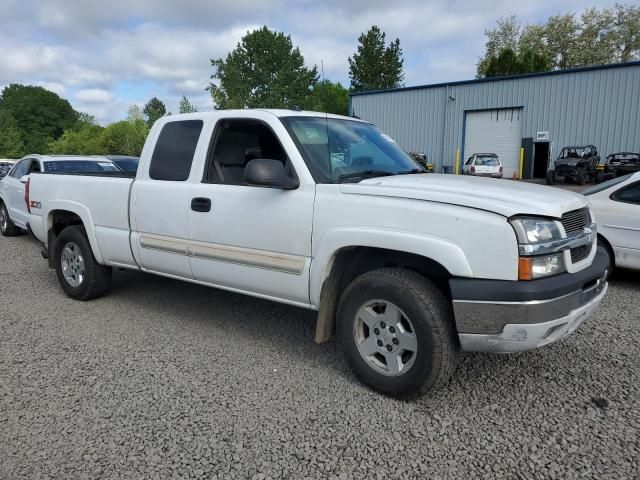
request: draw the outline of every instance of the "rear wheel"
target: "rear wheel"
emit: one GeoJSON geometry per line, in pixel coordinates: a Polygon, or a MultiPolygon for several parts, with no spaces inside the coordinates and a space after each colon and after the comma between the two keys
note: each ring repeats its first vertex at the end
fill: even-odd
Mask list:
{"type": "Polygon", "coordinates": [[[604,172],[600,171],[598,171],[595,176],[595,184],[599,184],[603,182],[604,180],[604,172]]]}
{"type": "Polygon", "coordinates": [[[552,185],[556,183],[555,171],[553,170],[548,170],[546,174],[546,181],[547,185],[552,185]]]}
{"type": "Polygon", "coordinates": [[[337,332],[347,359],[358,377],[366,385],[385,394],[398,397],[405,397],[428,392],[436,389],[448,381],[456,367],[459,347],[455,333],[450,304],[443,294],[429,280],[414,272],[402,269],[386,268],[362,274],[349,285],[342,296],[338,307],[337,332]]]}
{"type": "Polygon", "coordinates": [[[2,236],[9,237],[19,235],[21,231],[11,220],[7,209],[5,203],[0,203],[0,232],[2,236]]]}
{"type": "Polygon", "coordinates": [[[62,288],[69,297],[79,300],[87,300],[104,295],[110,286],[112,272],[111,268],[99,264],[93,254],[83,226],[71,226],[64,229],[55,240],[54,251],[54,259],[57,277],[62,288]]]}

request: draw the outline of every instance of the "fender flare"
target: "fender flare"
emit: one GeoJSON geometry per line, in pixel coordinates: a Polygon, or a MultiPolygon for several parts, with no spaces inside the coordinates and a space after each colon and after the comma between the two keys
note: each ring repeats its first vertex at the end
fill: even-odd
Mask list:
{"type": "Polygon", "coordinates": [[[47,209],[45,213],[45,217],[47,221],[46,225],[47,231],[51,229],[52,223],[52,213],[55,211],[67,211],[77,215],[81,219],[94,255],[98,263],[105,264],[99,248],[96,236],[94,223],[89,208],[80,203],[68,200],[51,200],[47,202],[47,209]]]}
{"type": "Polygon", "coordinates": [[[349,247],[369,247],[400,251],[419,255],[437,262],[447,269],[451,275],[456,276],[473,277],[473,272],[464,252],[459,246],[446,239],[412,232],[356,227],[347,227],[327,231],[318,241],[319,247],[313,257],[310,273],[310,300],[312,305],[319,307],[322,286],[325,279],[329,276],[335,256],[340,250],[349,247]]]}

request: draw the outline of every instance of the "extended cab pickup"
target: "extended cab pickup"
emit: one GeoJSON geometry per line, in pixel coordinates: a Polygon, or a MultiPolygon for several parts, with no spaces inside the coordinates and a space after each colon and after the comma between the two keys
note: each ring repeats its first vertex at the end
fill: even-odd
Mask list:
{"type": "Polygon", "coordinates": [[[354,371],[365,384],[390,395],[405,396],[434,389],[446,381],[454,370],[459,351],[514,352],[549,344],[572,332],[598,307],[607,289],[605,258],[597,247],[595,222],[584,196],[548,187],[489,179],[427,174],[386,135],[369,123],[351,118],[308,112],[277,110],[232,110],[169,116],[156,121],[144,147],[135,179],[114,176],[58,175],[31,175],[28,188],[29,226],[41,243],[65,293],[80,301],[100,296],[108,290],[112,267],[134,269],[256,296],[318,311],[316,342],[324,342],[336,334],[354,371]]]}

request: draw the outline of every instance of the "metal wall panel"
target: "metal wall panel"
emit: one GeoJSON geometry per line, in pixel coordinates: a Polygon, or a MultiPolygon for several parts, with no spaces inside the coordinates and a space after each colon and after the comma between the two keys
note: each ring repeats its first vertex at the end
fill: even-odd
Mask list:
{"type": "Polygon", "coordinates": [[[640,151],[640,62],[616,67],[565,72],[519,78],[424,87],[411,89],[355,95],[351,97],[352,114],[377,124],[384,131],[396,139],[405,150],[424,152],[439,172],[443,165],[454,165],[457,151],[463,149],[463,127],[465,111],[522,107],[522,138],[533,137],[540,131],[549,131],[553,156],[557,155],[562,146],[573,144],[595,144],[603,156],[618,151],[640,151]]]}

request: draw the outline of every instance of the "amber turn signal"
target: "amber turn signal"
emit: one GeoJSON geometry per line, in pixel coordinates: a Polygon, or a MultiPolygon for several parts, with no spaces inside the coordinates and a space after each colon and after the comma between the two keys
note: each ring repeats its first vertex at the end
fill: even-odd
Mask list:
{"type": "Polygon", "coordinates": [[[533,262],[532,258],[528,257],[520,257],[518,264],[518,280],[533,280],[533,262]]]}

